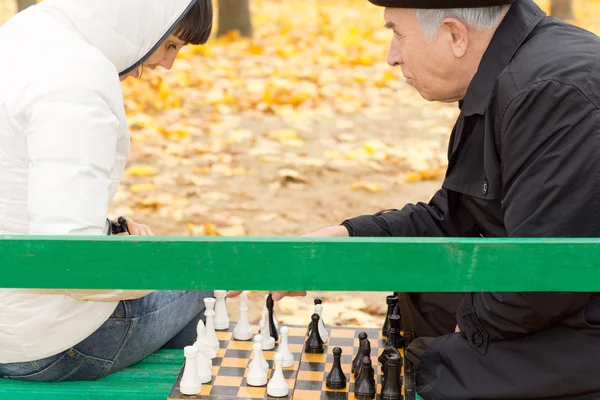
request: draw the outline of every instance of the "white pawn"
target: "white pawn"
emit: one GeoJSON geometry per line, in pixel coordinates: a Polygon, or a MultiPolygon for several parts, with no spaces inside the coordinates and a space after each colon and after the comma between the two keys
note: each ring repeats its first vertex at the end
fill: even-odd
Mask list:
{"type": "Polygon", "coordinates": [[[214,322],[214,326],[216,330],[228,330],[230,325],[230,321],[227,312],[225,299],[227,292],[226,290],[215,290],[214,295],[216,299],[215,310],[214,322]]]}
{"type": "MultiPolygon", "coordinates": [[[[259,325],[261,325],[266,322],[267,324],[268,322],[268,310],[266,304],[266,300],[268,296],[268,295],[269,294],[265,295],[265,304],[263,309],[263,313],[260,322],[259,320],[259,325]]],[[[273,318],[276,330],[279,332],[279,325],[275,316],[275,314],[273,318]]]]}
{"type": "Polygon", "coordinates": [[[282,367],[287,368],[293,366],[295,361],[294,356],[289,347],[288,342],[289,328],[286,326],[281,326],[281,334],[280,343],[276,354],[281,354],[283,358],[282,359],[282,367]]]}
{"type": "Polygon", "coordinates": [[[259,355],[262,355],[262,351],[260,343],[254,343],[253,346],[254,356],[249,366],[248,373],[246,379],[247,384],[250,386],[264,386],[267,382],[267,372],[261,365],[259,355]]]}
{"type": "MultiPolygon", "coordinates": [[[[258,359],[261,366],[266,372],[270,370],[269,365],[265,358],[263,353],[262,342],[263,340],[262,335],[258,334],[254,336],[254,343],[256,344],[260,344],[260,353],[259,351],[257,355],[255,350],[255,357],[258,356],[258,359]]],[[[253,344],[253,349],[255,348],[253,344]]]]}
{"type": "Polygon", "coordinates": [[[214,319],[215,313],[214,308],[216,300],[213,298],[205,298],[204,301],[205,307],[206,327],[206,331],[205,336],[208,341],[218,353],[220,346],[220,344],[215,332],[214,323],[214,319]]]}
{"type": "Polygon", "coordinates": [[[319,319],[318,326],[319,334],[321,338],[324,343],[328,342],[329,336],[329,334],[323,322],[322,314],[323,308],[324,307],[320,304],[316,304],[315,307],[314,312],[319,315],[319,319]]]}
{"type": "Polygon", "coordinates": [[[252,329],[249,323],[247,315],[248,307],[248,298],[246,292],[242,292],[240,296],[240,315],[239,320],[234,329],[233,334],[234,339],[239,340],[250,340],[252,337],[252,329]]]}
{"type": "Polygon", "coordinates": [[[186,346],[184,349],[185,363],[183,375],[180,384],[180,393],[186,395],[196,395],[200,393],[202,385],[198,376],[197,363],[198,349],[193,346],[186,346]]]}
{"type": "Polygon", "coordinates": [[[274,359],[275,361],[275,369],[274,373],[267,386],[267,395],[273,397],[284,397],[288,395],[289,389],[287,382],[284,377],[282,368],[283,356],[280,354],[276,354],[274,359]]]}
{"type": "MultiPolygon", "coordinates": [[[[262,346],[263,350],[270,350],[274,349],[275,345],[275,341],[273,337],[271,336],[270,332],[271,332],[269,327],[268,318],[266,318],[266,324],[264,324],[264,323],[260,325],[260,334],[262,337],[262,346]]],[[[263,317],[264,315],[264,310],[263,312],[263,317]]]]}

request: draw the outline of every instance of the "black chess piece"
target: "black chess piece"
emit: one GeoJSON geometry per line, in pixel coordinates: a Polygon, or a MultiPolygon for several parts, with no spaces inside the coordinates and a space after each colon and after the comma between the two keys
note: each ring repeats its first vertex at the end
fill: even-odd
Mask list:
{"type": "Polygon", "coordinates": [[[382,372],[387,368],[387,362],[390,357],[394,356],[400,358],[401,356],[396,346],[397,337],[400,335],[397,329],[397,324],[400,317],[397,315],[390,315],[390,326],[389,335],[387,339],[386,346],[378,358],[379,363],[382,365],[382,372]]]}
{"type": "Polygon", "coordinates": [[[352,362],[352,368],[351,372],[354,373],[358,367],[362,359],[362,350],[367,344],[364,342],[366,341],[368,342],[369,350],[369,355],[370,353],[370,343],[367,339],[368,337],[366,332],[360,332],[358,335],[359,343],[358,350],[356,355],[352,362]]]}
{"type": "Polygon", "coordinates": [[[393,295],[391,296],[386,296],[387,310],[385,320],[382,329],[382,335],[385,337],[389,336],[388,335],[389,329],[390,327],[389,316],[393,314],[393,311],[395,307],[398,303],[398,297],[393,295]]]}
{"type": "Polygon", "coordinates": [[[370,343],[368,339],[365,339],[365,344],[363,348],[362,349],[362,354],[357,365],[355,370],[354,373],[355,378],[357,378],[360,374],[362,366],[362,360],[367,356],[370,360],[371,354],[371,347],[370,343]]]}
{"type": "Polygon", "coordinates": [[[326,379],[326,387],[330,389],[335,390],[343,389],[346,387],[347,379],[341,367],[341,359],[342,349],[339,347],[335,347],[333,350],[333,354],[334,358],[333,365],[326,379]]]}
{"type": "Polygon", "coordinates": [[[387,360],[387,366],[381,392],[381,398],[384,400],[399,400],[402,398],[401,391],[402,393],[401,368],[401,358],[395,355],[391,355],[387,360]]]}
{"type": "MultiPolygon", "coordinates": [[[[395,329],[397,333],[395,339],[395,347],[398,348],[404,348],[405,346],[405,342],[404,337],[401,333],[401,317],[398,313],[393,313],[390,318],[390,327],[396,328],[395,329]]],[[[386,346],[390,340],[389,335],[388,338],[386,342],[386,346]]]]}
{"type": "Polygon", "coordinates": [[[274,301],[271,293],[269,293],[266,300],[266,305],[268,313],[268,320],[270,336],[274,338],[275,341],[279,340],[278,339],[278,334],[277,329],[275,325],[274,318],[274,301]]]}
{"type": "Polygon", "coordinates": [[[324,353],[324,342],[320,336],[318,328],[319,318],[318,314],[314,313],[311,318],[312,319],[309,337],[308,338],[305,343],[305,353],[324,353]]]}
{"type": "Polygon", "coordinates": [[[355,384],[354,393],[356,398],[360,400],[374,399],[376,395],[376,387],[374,375],[374,371],[370,357],[366,356],[362,358],[361,363],[360,373],[356,380],[355,384]]]}

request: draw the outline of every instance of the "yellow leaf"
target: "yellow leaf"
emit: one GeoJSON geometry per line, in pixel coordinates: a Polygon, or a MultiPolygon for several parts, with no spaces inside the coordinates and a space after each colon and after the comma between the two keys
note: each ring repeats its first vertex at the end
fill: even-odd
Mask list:
{"type": "Polygon", "coordinates": [[[220,236],[220,235],[217,231],[214,225],[210,223],[206,223],[204,224],[205,234],[207,236],[220,236]]]}
{"type": "Polygon", "coordinates": [[[156,174],[158,172],[157,169],[151,166],[143,165],[133,165],[126,170],[126,173],[131,176],[152,176],[156,174]]]}
{"type": "Polygon", "coordinates": [[[380,186],[382,185],[377,184],[362,182],[356,182],[349,187],[353,190],[362,190],[368,192],[378,192],[384,189],[380,186]]]}
{"type": "Polygon", "coordinates": [[[134,184],[129,187],[130,191],[134,193],[138,193],[146,191],[154,190],[155,189],[155,185],[151,183],[142,183],[140,184],[134,184]]]}

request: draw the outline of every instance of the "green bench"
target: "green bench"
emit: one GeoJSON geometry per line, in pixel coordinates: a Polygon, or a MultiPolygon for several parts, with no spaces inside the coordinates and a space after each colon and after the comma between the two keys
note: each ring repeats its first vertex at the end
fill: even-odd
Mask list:
{"type": "MultiPolygon", "coordinates": [[[[0,287],[9,288],[132,289],[175,290],[212,290],[216,289],[275,290],[446,292],[499,291],[596,291],[600,284],[600,269],[596,267],[600,254],[600,239],[487,239],[363,238],[341,239],[287,238],[90,237],[60,237],[0,236],[0,287]],[[127,271],[128,281],[123,281],[123,271],[127,271]],[[138,264],[130,260],[144,260],[138,264]]],[[[161,350],[137,365],[95,382],[33,383],[0,379],[0,400],[114,399],[148,399],[165,400],[183,363],[182,352],[161,350]]]]}

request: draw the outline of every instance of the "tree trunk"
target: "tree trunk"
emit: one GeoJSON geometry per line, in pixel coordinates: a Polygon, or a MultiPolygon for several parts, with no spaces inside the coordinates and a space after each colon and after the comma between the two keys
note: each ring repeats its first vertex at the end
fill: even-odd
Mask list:
{"type": "Polygon", "coordinates": [[[36,0],[17,0],[18,10],[19,11],[21,11],[25,9],[30,6],[34,5],[37,3],[36,0]]]}
{"type": "Polygon", "coordinates": [[[574,15],[572,5],[572,0],[551,0],[551,9],[550,14],[555,17],[562,19],[573,19],[574,15]]]}
{"type": "Polygon", "coordinates": [[[218,5],[218,31],[217,36],[221,36],[235,30],[239,31],[241,36],[248,37],[252,37],[252,24],[249,4],[249,0],[219,0],[218,5]]]}

